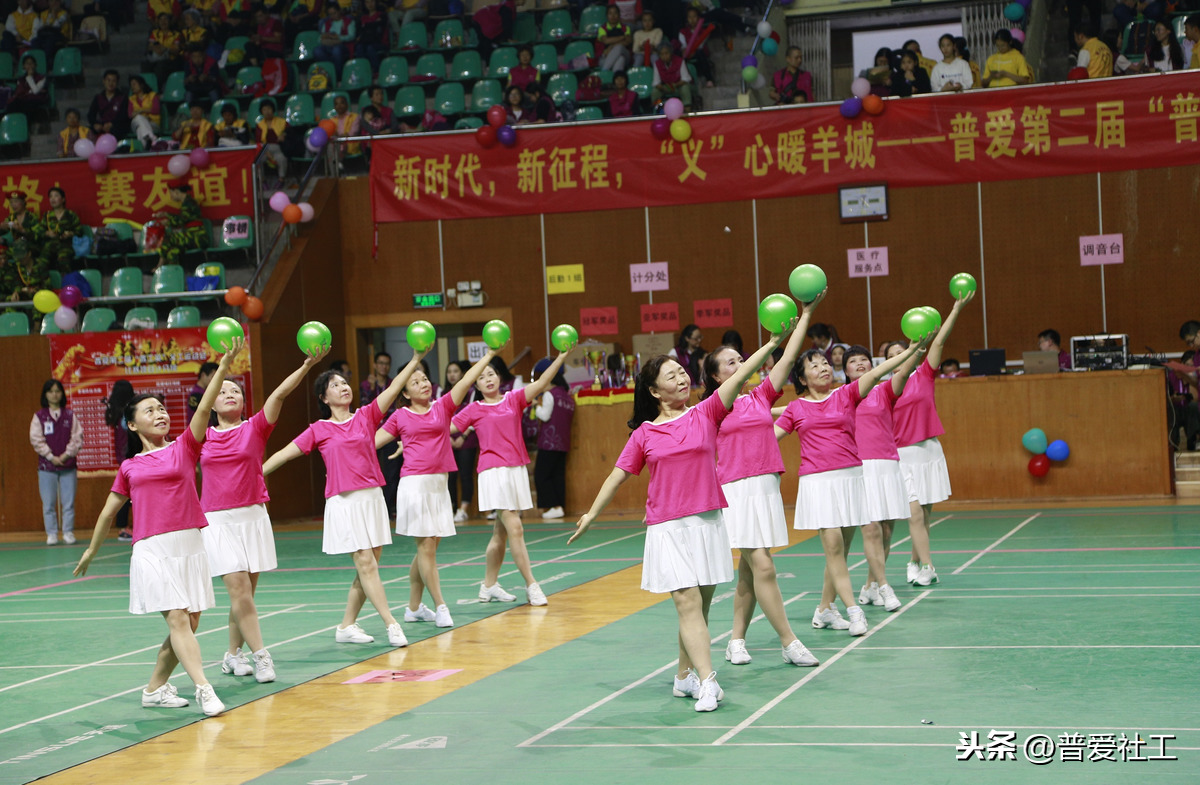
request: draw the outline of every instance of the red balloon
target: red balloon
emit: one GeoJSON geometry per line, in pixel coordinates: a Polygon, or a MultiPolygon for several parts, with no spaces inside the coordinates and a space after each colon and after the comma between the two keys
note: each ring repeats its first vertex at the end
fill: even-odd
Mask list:
{"type": "Polygon", "coordinates": [[[299,206],[295,204],[289,204],[283,210],[282,215],[285,222],[289,224],[294,224],[300,221],[303,216],[303,212],[299,206]]]}
{"type": "Polygon", "coordinates": [[[500,105],[494,105],[487,110],[487,120],[489,125],[493,128],[498,128],[504,125],[507,120],[507,113],[504,107],[500,105]]]}
{"type": "Polygon", "coordinates": [[[1044,454],[1032,456],[1028,464],[1028,472],[1035,477],[1045,477],[1049,470],[1051,465],[1050,459],[1044,454]]]}
{"type": "Polygon", "coordinates": [[[258,298],[254,296],[247,296],[241,308],[246,317],[252,321],[257,321],[262,318],[265,309],[262,301],[258,298]]]}
{"type": "Polygon", "coordinates": [[[496,129],[490,125],[486,125],[477,129],[475,134],[478,144],[485,149],[493,148],[497,144],[496,129]]]}
{"type": "Polygon", "coordinates": [[[229,287],[224,297],[226,303],[231,306],[238,307],[245,303],[248,295],[243,287],[238,286],[229,287]]]}
{"type": "Polygon", "coordinates": [[[777,43],[781,43],[781,38],[780,34],[776,31],[772,31],[769,37],[777,43]]]}
{"type": "Polygon", "coordinates": [[[862,99],[862,109],[869,114],[874,115],[878,115],[882,113],[885,107],[883,99],[876,95],[870,94],[862,99]]]}

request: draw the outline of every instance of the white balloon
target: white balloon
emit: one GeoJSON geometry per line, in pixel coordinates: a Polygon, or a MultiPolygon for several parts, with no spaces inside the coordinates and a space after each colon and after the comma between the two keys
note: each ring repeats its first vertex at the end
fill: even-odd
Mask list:
{"type": "Polygon", "coordinates": [[[760,38],[769,38],[774,29],[768,21],[764,20],[758,23],[757,28],[757,32],[760,38]]]}
{"type": "Polygon", "coordinates": [[[755,89],[761,89],[766,86],[767,82],[766,77],[760,72],[754,81],[752,85],[755,89]]]}

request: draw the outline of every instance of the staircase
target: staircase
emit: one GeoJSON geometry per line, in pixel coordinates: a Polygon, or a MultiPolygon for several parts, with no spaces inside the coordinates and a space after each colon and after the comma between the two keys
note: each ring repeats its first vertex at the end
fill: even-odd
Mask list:
{"type": "Polygon", "coordinates": [[[1200,499],[1200,451],[1191,451],[1189,452],[1176,452],[1175,460],[1176,498],[1185,498],[1200,499]]]}

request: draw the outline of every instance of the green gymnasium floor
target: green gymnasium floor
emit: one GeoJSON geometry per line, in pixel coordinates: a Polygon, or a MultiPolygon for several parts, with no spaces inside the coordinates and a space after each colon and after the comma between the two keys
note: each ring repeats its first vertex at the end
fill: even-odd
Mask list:
{"type": "MultiPolygon", "coordinates": [[[[1200,508],[1174,506],[935,513],[934,550],[941,583],[921,591],[900,583],[907,543],[899,544],[888,567],[904,607],[895,615],[869,607],[870,633],[861,638],[809,627],[824,564],[817,541],[808,539],[776,554],[780,581],[796,633],[823,662],[813,670],[784,665],[770,625],[758,620],[747,637],[754,663],[736,668],[722,661],[732,612],[732,584],[719,587],[710,625],[725,700],[717,712],[700,714],[669,692],[676,653],[674,606],[663,600],[456,687],[448,677],[445,694],[255,778],[270,785],[394,782],[414,774],[434,783],[690,783],[773,776],[901,783],[980,782],[1200,782],[1200,628],[1192,612],[1200,593],[1200,508]]],[[[199,721],[198,711],[142,710],[137,698],[166,627],[160,619],[127,614],[128,547],[108,542],[84,581],[69,574],[82,548],[11,544],[0,547],[0,623],[5,643],[0,661],[0,783],[26,783],[199,721]]],[[[281,528],[277,535],[281,569],[262,578],[258,597],[263,626],[281,678],[270,685],[207,671],[229,709],[280,692],[313,689],[307,682],[388,651],[388,646],[339,646],[331,640],[352,574],[347,563],[320,554],[320,532],[281,528]]],[[[526,527],[536,574],[551,599],[597,590],[588,584],[632,567],[628,591],[635,592],[643,528],[633,521],[606,523],[568,549],[565,523],[526,527]]],[[[442,580],[458,630],[495,614],[531,614],[523,605],[473,602],[488,531],[476,525],[441,543],[442,580]]],[[[393,609],[405,602],[411,543],[399,537],[385,552],[383,571],[393,609]]],[[[225,643],[226,596],[217,588],[218,607],[202,618],[199,642],[212,663],[225,643]]],[[[345,685],[349,712],[357,690],[406,690],[406,682],[345,685]]],[[[430,625],[404,625],[411,642],[441,632],[430,625]]],[[[860,553],[850,560],[856,588],[866,571],[860,553]]],[[[363,626],[382,640],[380,620],[364,614],[363,626]]],[[[189,781],[229,781],[191,771],[189,781]]],[[[189,696],[188,678],[178,673],[173,682],[189,696]]],[[[520,584],[508,563],[504,585],[520,584]]],[[[587,597],[603,608],[606,596],[587,597]]]]}

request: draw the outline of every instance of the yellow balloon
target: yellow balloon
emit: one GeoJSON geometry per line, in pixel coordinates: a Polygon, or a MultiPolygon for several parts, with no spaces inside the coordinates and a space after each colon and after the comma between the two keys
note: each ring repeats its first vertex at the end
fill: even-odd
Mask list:
{"type": "Polygon", "coordinates": [[[678,142],[683,143],[689,140],[692,135],[692,130],[688,121],[681,118],[672,121],[670,125],[670,133],[673,139],[678,142]]]}
{"type": "Polygon", "coordinates": [[[33,300],[35,308],[42,313],[47,314],[54,312],[60,307],[61,302],[57,294],[50,290],[44,289],[35,293],[33,300]]]}

